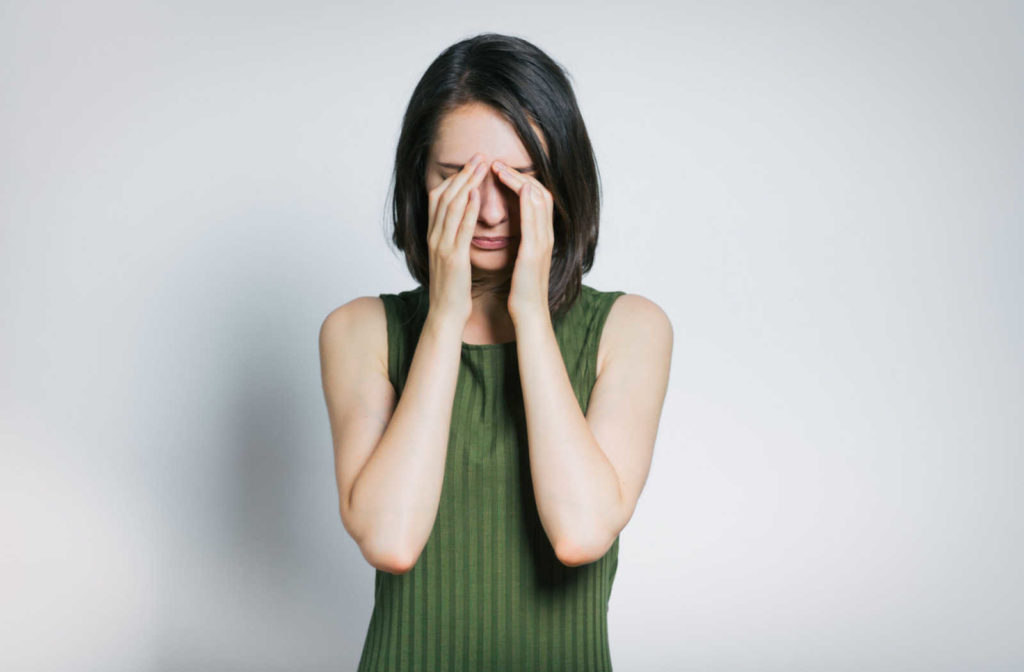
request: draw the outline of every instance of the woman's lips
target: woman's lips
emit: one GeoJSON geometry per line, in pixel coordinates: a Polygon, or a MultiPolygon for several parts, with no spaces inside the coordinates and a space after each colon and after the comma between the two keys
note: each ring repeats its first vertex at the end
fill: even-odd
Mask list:
{"type": "Polygon", "coordinates": [[[474,237],[472,240],[473,245],[479,248],[491,250],[504,248],[510,244],[512,239],[511,237],[474,237]]]}

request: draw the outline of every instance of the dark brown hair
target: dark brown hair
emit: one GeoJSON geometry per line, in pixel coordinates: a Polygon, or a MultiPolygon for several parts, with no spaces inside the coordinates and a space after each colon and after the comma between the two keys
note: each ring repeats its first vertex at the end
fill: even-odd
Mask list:
{"type": "Polygon", "coordinates": [[[515,129],[536,168],[535,178],[551,192],[554,201],[553,224],[554,237],[548,300],[552,317],[562,314],[580,294],[583,275],[591,269],[597,244],[601,197],[600,180],[593,149],[566,70],[533,44],[517,37],[486,32],[448,47],[431,63],[417,84],[406,109],[396,150],[391,193],[392,242],[404,254],[408,269],[421,286],[429,286],[428,205],[424,179],[426,164],[442,118],[452,110],[469,103],[484,103],[506,118],[515,129]],[[548,152],[531,127],[531,123],[540,129],[548,152]]]}

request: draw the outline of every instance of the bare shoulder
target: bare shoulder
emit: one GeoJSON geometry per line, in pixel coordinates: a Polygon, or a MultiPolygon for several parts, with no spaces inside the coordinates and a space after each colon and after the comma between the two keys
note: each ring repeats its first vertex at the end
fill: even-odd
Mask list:
{"type": "Polygon", "coordinates": [[[387,334],[387,326],[384,302],[379,296],[359,296],[334,309],[325,317],[320,330],[320,343],[321,357],[343,346],[347,349],[355,348],[360,354],[371,356],[386,374],[388,369],[387,334]]]}
{"type": "Polygon", "coordinates": [[[597,376],[599,377],[605,365],[611,358],[628,357],[631,353],[656,352],[662,357],[670,359],[674,335],[672,324],[666,312],[654,301],[641,295],[628,293],[616,298],[609,310],[599,342],[597,376]]]}

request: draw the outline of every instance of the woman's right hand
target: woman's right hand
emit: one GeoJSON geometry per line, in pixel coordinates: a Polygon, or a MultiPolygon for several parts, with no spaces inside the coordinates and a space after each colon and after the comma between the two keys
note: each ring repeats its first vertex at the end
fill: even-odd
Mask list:
{"type": "Polygon", "coordinates": [[[471,313],[471,269],[469,257],[471,241],[475,231],[479,208],[479,184],[488,172],[488,166],[477,153],[459,172],[449,177],[428,192],[428,240],[430,286],[430,312],[446,321],[449,319],[463,327],[471,313]]]}

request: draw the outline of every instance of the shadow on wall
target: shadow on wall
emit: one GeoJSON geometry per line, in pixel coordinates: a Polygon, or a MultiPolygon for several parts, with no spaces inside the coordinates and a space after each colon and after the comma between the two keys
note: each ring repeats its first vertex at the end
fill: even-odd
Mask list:
{"type": "Polygon", "coordinates": [[[297,248],[312,242],[294,238],[287,229],[296,225],[295,212],[281,218],[263,212],[210,227],[208,236],[194,242],[169,268],[155,304],[186,306],[177,313],[194,316],[187,328],[165,325],[173,334],[162,341],[172,352],[159,353],[162,361],[188,362],[187,382],[175,391],[189,396],[173,400],[188,428],[179,435],[198,439],[178,448],[174,475],[187,481],[165,503],[177,509],[173,521],[179,541],[165,583],[154,648],[155,669],[170,672],[186,669],[253,670],[337,669],[340,658],[358,661],[372,605],[373,572],[345,531],[339,518],[329,426],[321,394],[317,336],[324,312],[311,291],[310,260],[319,252],[297,248]],[[203,503],[180,501],[192,495],[203,503]]]}

